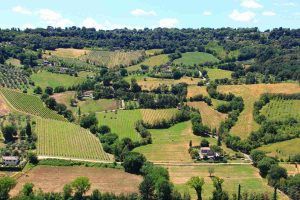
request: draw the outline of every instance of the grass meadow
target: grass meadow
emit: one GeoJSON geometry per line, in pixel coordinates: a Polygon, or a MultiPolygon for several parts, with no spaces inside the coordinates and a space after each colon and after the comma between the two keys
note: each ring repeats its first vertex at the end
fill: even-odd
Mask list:
{"type": "Polygon", "coordinates": [[[209,79],[212,80],[218,79],[222,79],[226,78],[231,79],[231,77],[232,71],[225,70],[214,68],[204,68],[205,71],[206,69],[209,79]]]}
{"type": "Polygon", "coordinates": [[[183,53],[181,58],[174,60],[174,63],[177,64],[181,64],[190,66],[193,65],[198,65],[203,64],[208,62],[213,63],[218,63],[219,61],[219,59],[218,59],[211,54],[206,53],[202,52],[186,52],[188,53],[183,53]]]}
{"type": "Polygon", "coordinates": [[[146,59],[142,62],[136,65],[131,66],[126,69],[130,72],[131,71],[136,71],[141,69],[141,65],[146,65],[150,67],[150,69],[156,66],[159,66],[164,64],[168,62],[169,60],[169,59],[168,55],[164,54],[160,54],[160,55],[153,56],[146,59]]]}
{"type": "Polygon", "coordinates": [[[157,110],[149,109],[141,109],[142,119],[147,123],[153,124],[155,122],[160,121],[164,119],[165,120],[169,120],[179,112],[178,109],[174,108],[170,108],[172,109],[155,109],[157,110]]]}

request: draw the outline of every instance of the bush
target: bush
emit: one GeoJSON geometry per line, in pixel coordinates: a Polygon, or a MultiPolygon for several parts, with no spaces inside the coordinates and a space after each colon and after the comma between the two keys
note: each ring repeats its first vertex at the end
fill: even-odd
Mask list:
{"type": "Polygon", "coordinates": [[[146,160],[146,159],[142,154],[135,152],[131,152],[127,154],[124,159],[123,164],[125,171],[130,173],[139,174],[142,172],[140,171],[146,160]]]}
{"type": "Polygon", "coordinates": [[[29,152],[28,155],[28,159],[29,163],[36,164],[38,164],[39,160],[38,162],[38,158],[36,154],[32,152],[29,152]]]}

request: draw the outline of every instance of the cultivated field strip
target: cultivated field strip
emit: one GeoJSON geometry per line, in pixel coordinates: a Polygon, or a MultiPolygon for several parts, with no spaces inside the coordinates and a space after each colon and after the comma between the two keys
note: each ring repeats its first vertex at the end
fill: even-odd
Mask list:
{"type": "Polygon", "coordinates": [[[48,119],[38,118],[36,120],[36,132],[38,137],[37,148],[37,154],[41,156],[53,156],[69,158],[75,158],[92,160],[96,160],[111,161],[109,154],[105,153],[100,142],[98,138],[93,135],[87,130],[77,125],[71,123],[48,119]]]}
{"type": "Polygon", "coordinates": [[[179,112],[178,109],[159,109],[155,110],[151,109],[141,109],[141,111],[143,119],[146,123],[150,123],[150,124],[164,120],[169,120],[173,117],[179,112]]]}
{"type": "Polygon", "coordinates": [[[3,95],[8,102],[13,108],[22,113],[25,113],[31,115],[37,116],[48,119],[53,119],[57,120],[66,121],[66,119],[62,116],[53,111],[46,107],[45,106],[41,100],[41,99],[36,96],[26,94],[9,89],[3,88],[0,89],[0,90],[3,95]]]}

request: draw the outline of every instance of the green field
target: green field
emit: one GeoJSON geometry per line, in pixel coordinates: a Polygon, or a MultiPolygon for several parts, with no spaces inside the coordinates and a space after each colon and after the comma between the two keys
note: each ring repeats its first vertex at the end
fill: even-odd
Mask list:
{"type": "Polygon", "coordinates": [[[55,87],[60,86],[69,87],[83,82],[86,78],[87,73],[79,73],[79,77],[76,77],[65,74],[61,74],[53,73],[46,71],[40,71],[40,72],[32,74],[31,77],[31,78],[35,83],[36,86],[39,86],[43,88],[43,89],[47,87],[48,86],[55,88],[55,87]]]}
{"type": "Polygon", "coordinates": [[[228,56],[230,58],[234,57],[237,58],[239,54],[239,50],[230,51],[226,51],[224,47],[219,45],[216,41],[211,41],[213,42],[209,42],[205,47],[205,48],[216,52],[216,54],[219,58],[224,59],[228,56]]]}
{"type": "Polygon", "coordinates": [[[112,99],[98,99],[100,100],[86,99],[88,100],[80,101],[79,100],[78,105],[80,108],[82,113],[99,112],[101,112],[107,110],[114,110],[118,108],[117,101],[112,99]]]}
{"type": "Polygon", "coordinates": [[[135,62],[142,58],[144,55],[145,57],[145,52],[141,50],[136,50],[138,51],[91,51],[86,54],[88,55],[81,56],[81,60],[89,62],[89,63],[102,66],[113,67],[121,65],[127,66],[132,65],[134,61],[135,62]]]}
{"type": "MultiPolygon", "coordinates": [[[[237,193],[238,189],[238,184],[241,184],[241,189],[242,193],[248,191],[249,193],[253,192],[260,193],[268,193],[270,197],[273,193],[273,188],[267,185],[267,181],[261,178],[257,169],[251,165],[214,165],[213,167],[215,171],[214,175],[220,177],[224,180],[223,186],[223,190],[227,191],[231,198],[233,193],[237,193]]],[[[212,196],[212,192],[214,189],[212,181],[209,176],[208,169],[212,165],[202,166],[168,166],[171,181],[172,181],[177,189],[182,192],[187,191],[192,195],[192,199],[196,199],[196,195],[195,190],[187,186],[186,182],[193,176],[199,176],[204,178],[205,183],[203,187],[202,195],[203,199],[210,199],[212,196]]],[[[280,199],[288,199],[279,194],[278,194],[280,199]]]]}
{"type": "Polygon", "coordinates": [[[129,137],[130,138],[135,141],[139,141],[141,138],[138,132],[136,132],[135,128],[135,124],[137,121],[142,119],[142,115],[140,111],[141,110],[119,110],[116,112],[110,112],[112,111],[104,112],[100,112],[96,114],[99,122],[99,125],[108,125],[111,129],[112,132],[117,134],[121,138],[129,137]]]}
{"type": "Polygon", "coordinates": [[[203,64],[208,62],[212,63],[216,63],[219,62],[219,59],[218,59],[211,54],[206,53],[202,52],[186,52],[188,53],[183,53],[181,58],[174,60],[174,63],[177,64],[189,65],[190,66],[196,64],[196,65],[203,64]]]}
{"type": "Polygon", "coordinates": [[[273,120],[282,120],[290,118],[295,118],[296,120],[300,120],[300,100],[284,100],[279,98],[277,99],[271,100],[268,104],[261,109],[261,114],[262,114],[268,118],[266,119],[273,120]]]}
{"type": "Polygon", "coordinates": [[[218,79],[222,79],[226,78],[231,79],[231,77],[232,71],[225,70],[214,68],[204,68],[205,71],[206,69],[209,79],[212,80],[218,79]]]}
{"type": "Polygon", "coordinates": [[[165,120],[169,120],[173,117],[179,112],[178,109],[174,108],[170,108],[172,109],[155,109],[157,110],[149,109],[141,109],[141,113],[144,121],[151,124],[155,122],[160,121],[164,119],[165,120]]]}
{"type": "Polygon", "coordinates": [[[98,138],[92,134],[86,129],[80,127],[80,126],[67,122],[61,122],[61,121],[38,118],[36,120],[36,132],[38,137],[37,148],[37,154],[40,156],[48,156],[70,158],[75,158],[93,160],[97,160],[110,161],[111,157],[105,153],[100,142],[98,138]]]}
{"type": "Polygon", "coordinates": [[[169,59],[168,55],[164,54],[160,54],[162,55],[153,56],[149,58],[148,58],[144,61],[143,62],[136,65],[131,66],[126,69],[129,71],[134,71],[139,70],[141,69],[141,65],[146,65],[150,67],[150,69],[154,67],[155,66],[159,66],[164,64],[168,62],[169,60],[169,59]]]}
{"type": "Polygon", "coordinates": [[[45,106],[39,97],[22,93],[17,91],[3,88],[0,89],[0,90],[2,94],[5,98],[10,106],[14,108],[16,111],[27,114],[38,116],[49,119],[54,119],[58,120],[65,121],[65,118],[63,116],[59,115],[54,111],[53,111],[46,107],[45,106]]]}
{"type": "Polygon", "coordinates": [[[161,54],[163,51],[163,49],[148,49],[150,50],[146,50],[145,53],[147,56],[152,56],[156,54],[161,54]]]}
{"type": "Polygon", "coordinates": [[[276,156],[280,159],[288,159],[290,155],[291,156],[292,156],[296,154],[300,154],[300,147],[299,149],[300,143],[300,138],[295,138],[297,139],[286,140],[288,141],[279,142],[263,146],[258,148],[259,149],[265,151],[268,155],[276,157],[274,156],[276,156]]]}

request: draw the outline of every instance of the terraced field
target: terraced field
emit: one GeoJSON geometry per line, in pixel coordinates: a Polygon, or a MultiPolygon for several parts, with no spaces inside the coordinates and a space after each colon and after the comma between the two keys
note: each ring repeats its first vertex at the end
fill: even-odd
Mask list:
{"type": "Polygon", "coordinates": [[[224,114],[219,112],[215,110],[204,102],[188,102],[188,105],[197,109],[200,111],[201,116],[203,124],[206,125],[211,128],[215,128],[218,129],[218,126],[219,128],[221,122],[226,120],[225,119],[227,118],[227,114],[224,114]]]}
{"type": "Polygon", "coordinates": [[[51,110],[46,107],[45,107],[43,103],[39,97],[22,93],[17,91],[4,88],[1,88],[0,91],[3,96],[6,100],[9,105],[17,111],[23,113],[41,117],[48,119],[53,119],[57,120],[66,121],[64,117],[51,110]]]}
{"type": "Polygon", "coordinates": [[[242,85],[226,85],[218,87],[218,91],[222,93],[228,93],[230,92],[234,94],[243,98],[245,106],[244,110],[241,113],[237,122],[231,130],[231,134],[232,133],[244,139],[253,131],[257,130],[260,126],[253,120],[253,109],[254,103],[259,99],[262,94],[267,93],[287,93],[285,94],[300,93],[300,86],[296,83],[280,83],[278,84],[264,84],[242,85]]]}
{"type": "Polygon", "coordinates": [[[140,111],[141,110],[119,110],[116,112],[110,112],[112,111],[106,112],[100,112],[95,115],[97,116],[99,123],[99,125],[106,125],[110,127],[112,132],[118,134],[120,138],[123,138],[128,137],[135,141],[137,141],[141,139],[140,135],[136,132],[135,128],[135,124],[137,121],[142,119],[142,115],[140,111]]]}
{"type": "Polygon", "coordinates": [[[145,56],[145,52],[141,50],[137,50],[139,51],[91,51],[85,55],[80,58],[81,60],[86,61],[93,64],[103,66],[113,67],[121,65],[127,66],[132,65],[133,60],[134,61],[138,61],[141,57],[145,56]]]}
{"type": "Polygon", "coordinates": [[[196,64],[197,65],[203,64],[208,62],[212,63],[216,63],[219,62],[219,59],[218,59],[211,54],[206,53],[202,52],[186,52],[188,53],[183,53],[181,58],[174,60],[174,64],[181,64],[189,66],[196,64]]]}
{"type": "Polygon", "coordinates": [[[291,118],[296,118],[294,119],[300,120],[300,100],[284,100],[279,98],[275,100],[271,100],[267,105],[262,108],[261,113],[265,116],[270,120],[279,120],[291,118]]]}
{"type": "Polygon", "coordinates": [[[144,61],[136,65],[131,66],[126,69],[129,71],[134,71],[139,70],[141,69],[141,65],[145,65],[150,67],[150,69],[154,67],[155,66],[159,66],[164,64],[168,62],[169,60],[169,59],[168,55],[164,54],[160,54],[162,55],[153,56],[149,58],[148,58],[144,61]]]}
{"type": "Polygon", "coordinates": [[[178,109],[174,108],[176,109],[159,109],[155,110],[151,109],[141,109],[142,119],[146,122],[151,124],[155,122],[163,120],[163,119],[168,120],[169,120],[179,112],[178,109]]]}
{"type": "Polygon", "coordinates": [[[37,146],[37,154],[40,156],[45,156],[71,158],[75,158],[91,160],[97,160],[110,161],[113,159],[109,154],[105,153],[100,142],[98,138],[92,134],[86,129],[82,128],[78,125],[67,122],[63,122],[55,120],[46,119],[40,118],[36,118],[36,132],[38,137],[37,146]]]}

